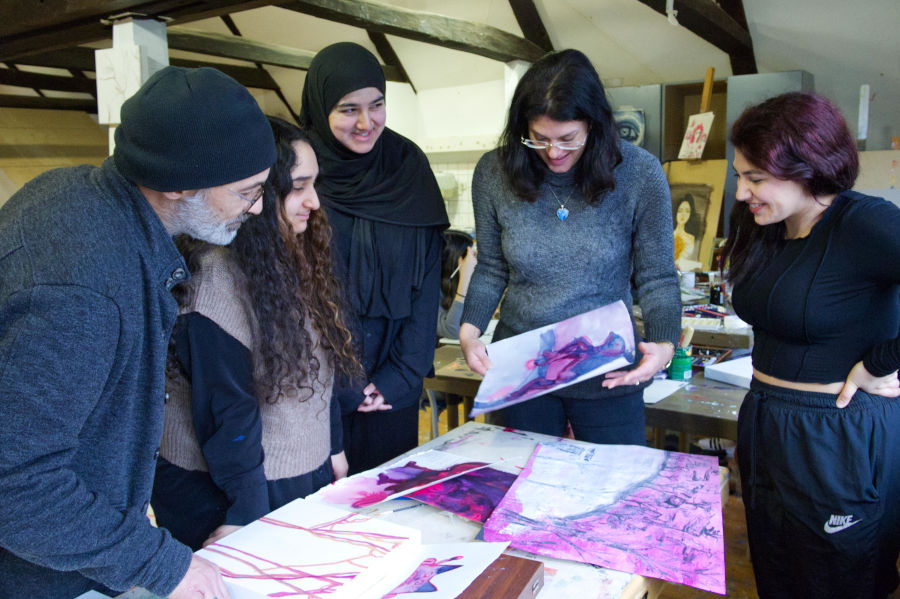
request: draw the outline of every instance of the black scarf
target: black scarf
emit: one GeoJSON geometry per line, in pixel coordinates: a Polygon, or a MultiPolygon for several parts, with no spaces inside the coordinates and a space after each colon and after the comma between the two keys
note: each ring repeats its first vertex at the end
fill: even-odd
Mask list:
{"type": "Polygon", "coordinates": [[[353,216],[396,225],[448,227],[449,223],[442,197],[425,155],[413,142],[385,127],[372,150],[365,154],[352,152],[333,136],[328,121],[329,113],[342,97],[351,92],[372,86],[384,93],[385,83],[383,71],[377,60],[368,50],[354,43],[340,42],[322,49],[312,61],[303,89],[300,119],[310,134],[318,159],[321,171],[317,186],[322,202],[329,208],[353,216]]]}

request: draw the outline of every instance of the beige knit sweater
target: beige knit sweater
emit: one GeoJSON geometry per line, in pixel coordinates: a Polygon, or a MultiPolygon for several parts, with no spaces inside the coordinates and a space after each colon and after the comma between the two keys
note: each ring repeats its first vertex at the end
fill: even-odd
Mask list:
{"type": "MultiPolygon", "coordinates": [[[[314,351],[320,365],[317,379],[306,383],[313,388],[313,396],[303,402],[298,398],[310,395],[308,388],[301,392],[300,385],[285,385],[286,390],[274,404],[260,401],[265,477],[269,480],[298,476],[309,472],[320,466],[329,456],[331,451],[330,418],[333,372],[314,332],[308,329],[314,340],[314,351]]],[[[194,296],[190,305],[181,308],[181,313],[198,312],[213,321],[256,355],[258,351],[255,320],[242,274],[232,259],[227,248],[217,247],[208,250],[200,258],[200,267],[192,276],[190,283],[194,289],[194,296]]],[[[186,470],[209,471],[195,434],[192,421],[190,381],[179,373],[169,373],[164,428],[160,449],[161,457],[186,470]]],[[[255,363],[255,379],[260,375],[260,365],[255,363]]]]}

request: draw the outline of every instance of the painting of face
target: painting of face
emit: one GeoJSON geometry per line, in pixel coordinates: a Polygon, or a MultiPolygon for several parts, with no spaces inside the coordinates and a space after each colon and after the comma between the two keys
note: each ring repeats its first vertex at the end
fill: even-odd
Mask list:
{"type": "MultiPolygon", "coordinates": [[[[528,136],[531,140],[556,144],[572,144],[585,143],[589,132],[588,122],[582,121],[570,121],[562,122],[551,119],[544,114],[529,122],[528,136]]],[[[551,171],[557,173],[564,173],[569,171],[578,161],[584,152],[584,145],[575,150],[562,150],[554,145],[545,149],[533,149],[529,151],[535,151],[551,171]]]]}
{"type": "Polygon", "coordinates": [[[301,234],[306,230],[311,213],[321,207],[314,185],[319,169],[315,154],[310,145],[303,141],[298,141],[293,144],[296,160],[295,164],[291,171],[292,188],[283,201],[285,215],[292,230],[295,234],[301,234]]]}
{"type": "Polygon", "coordinates": [[[673,219],[674,253],[677,268],[683,272],[695,271],[703,268],[705,255],[701,255],[701,246],[705,235],[708,222],[706,215],[711,205],[710,199],[711,187],[705,184],[679,183],[671,183],[670,189],[673,219]]]}
{"type": "Polygon", "coordinates": [[[679,225],[683,225],[688,222],[691,215],[691,208],[690,204],[686,201],[682,201],[679,205],[676,214],[676,221],[679,225]]]}
{"type": "Polygon", "coordinates": [[[374,86],[354,91],[343,96],[331,110],[328,119],[330,129],[335,138],[348,149],[359,154],[364,154],[371,151],[383,131],[386,115],[384,94],[374,86]]]}

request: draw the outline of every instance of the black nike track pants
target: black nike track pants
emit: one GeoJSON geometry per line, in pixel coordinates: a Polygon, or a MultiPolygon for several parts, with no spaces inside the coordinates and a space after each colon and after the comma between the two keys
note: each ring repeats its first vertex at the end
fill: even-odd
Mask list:
{"type": "Polygon", "coordinates": [[[752,560],[760,599],[795,599],[805,597],[844,599],[884,599],[898,584],[897,561],[900,550],[900,400],[857,392],[848,408],[835,408],[836,395],[792,391],[754,381],[740,408],[737,452],[752,560]]]}

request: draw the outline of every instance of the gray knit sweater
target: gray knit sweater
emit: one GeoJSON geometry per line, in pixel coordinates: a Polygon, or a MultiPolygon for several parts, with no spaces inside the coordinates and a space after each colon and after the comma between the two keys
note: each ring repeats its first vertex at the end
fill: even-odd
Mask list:
{"type": "MultiPolygon", "coordinates": [[[[622,299],[627,307],[633,307],[632,278],[643,316],[646,340],[677,342],[680,334],[681,303],[674,257],[670,195],[667,180],[658,161],[650,153],[626,143],[621,144],[623,160],[615,169],[616,189],[604,194],[599,204],[589,205],[576,190],[573,173],[548,173],[535,203],[524,202],[506,185],[496,149],[482,157],[474,172],[472,191],[478,249],[478,263],[468,290],[462,320],[484,330],[503,296],[495,340],[537,328],[622,299]],[[569,211],[568,219],[560,221],[555,213],[562,202],[569,211]]],[[[564,394],[571,397],[589,397],[633,391],[636,387],[620,387],[613,390],[601,389],[601,376],[567,388],[564,394]]]]}

